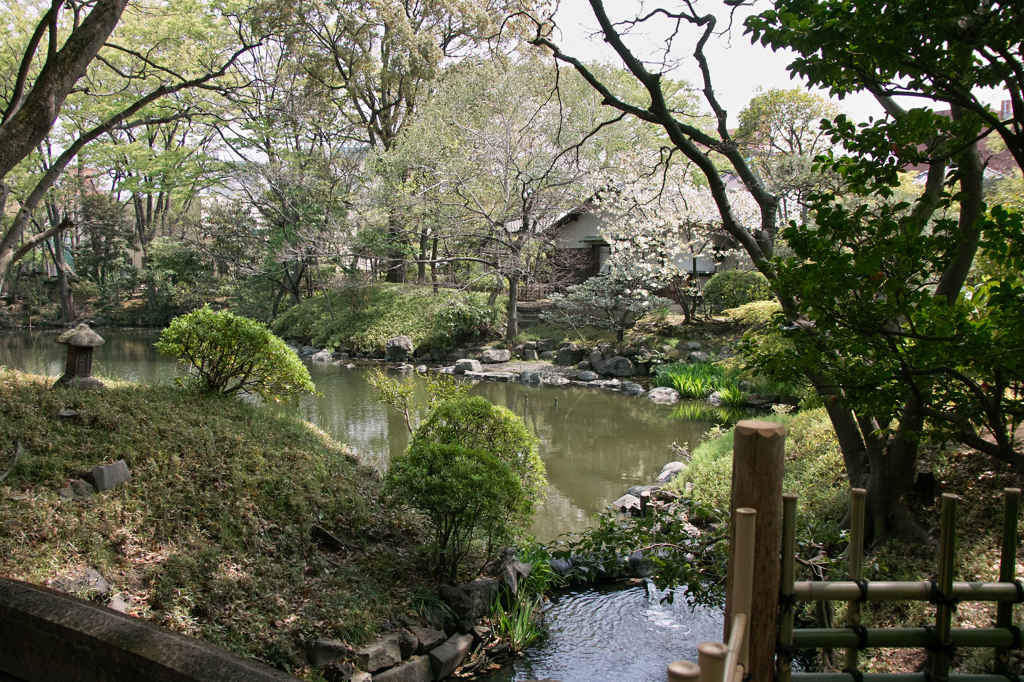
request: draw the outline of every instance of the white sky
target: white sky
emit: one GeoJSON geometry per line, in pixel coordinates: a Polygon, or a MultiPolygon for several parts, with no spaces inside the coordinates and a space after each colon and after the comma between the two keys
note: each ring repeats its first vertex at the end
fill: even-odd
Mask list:
{"type": "MultiPolygon", "coordinates": [[[[738,114],[754,94],[759,85],[766,89],[776,87],[780,88],[807,87],[802,80],[791,79],[786,67],[791,60],[789,52],[774,52],[760,45],[751,45],[749,36],[743,36],[742,18],[751,13],[748,7],[738,15],[730,36],[713,37],[705,48],[717,97],[728,113],[730,128],[738,125],[738,114]]],[[[562,0],[555,18],[558,29],[554,38],[566,53],[584,60],[600,60],[620,64],[613,50],[599,37],[591,37],[598,26],[587,0],[562,0]]],[[[684,38],[678,41],[674,54],[681,62],[678,68],[666,73],[673,78],[685,80],[702,88],[702,78],[692,54],[695,38],[684,38]]],[[[868,116],[882,117],[882,109],[869,94],[857,94],[838,102],[844,112],[857,121],[867,120],[868,116]]],[[[614,20],[626,17],[626,10],[633,10],[633,16],[643,0],[607,0],[605,5],[614,20]]],[[[639,48],[650,55],[664,44],[663,38],[649,36],[626,43],[635,49],[639,48]]],[[[721,19],[717,31],[725,27],[726,17],[716,10],[721,19]]],[[[647,2],[648,10],[656,4],[647,2]]],[[[724,5],[718,4],[717,8],[724,9],[724,5]]]]}

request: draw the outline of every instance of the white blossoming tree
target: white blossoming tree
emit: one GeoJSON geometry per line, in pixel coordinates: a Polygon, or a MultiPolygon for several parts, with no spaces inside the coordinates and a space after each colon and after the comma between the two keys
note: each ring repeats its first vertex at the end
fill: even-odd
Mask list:
{"type": "MultiPolygon", "coordinates": [[[[723,228],[719,211],[709,188],[692,182],[690,166],[682,164],[670,164],[662,173],[641,183],[635,183],[608,195],[601,204],[607,217],[602,235],[610,245],[609,270],[621,281],[635,282],[637,287],[657,292],[671,286],[683,307],[686,323],[694,316],[699,292],[695,270],[697,258],[731,256],[739,260],[742,254],[732,247],[723,228]]],[[[756,225],[760,218],[757,205],[746,189],[728,189],[737,219],[747,225],[756,225]]]]}

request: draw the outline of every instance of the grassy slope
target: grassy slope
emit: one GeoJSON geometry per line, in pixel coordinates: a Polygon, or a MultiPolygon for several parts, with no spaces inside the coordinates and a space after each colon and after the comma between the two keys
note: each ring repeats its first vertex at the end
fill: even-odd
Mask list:
{"type": "Polygon", "coordinates": [[[106,577],[115,592],[130,595],[133,614],[286,668],[290,650],[312,634],[359,643],[375,631],[383,618],[406,605],[406,586],[415,568],[409,544],[419,539],[417,529],[378,500],[374,475],[356,464],[344,448],[304,422],[235,399],[197,395],[177,389],[109,382],[102,394],[47,390],[45,379],[0,368],[0,470],[7,470],[18,440],[25,449],[11,475],[0,487],[0,574],[43,584],[58,576],[93,567],[106,577]],[[131,483],[81,502],[63,501],[56,492],[93,466],[125,458],[133,474],[131,483]],[[327,551],[311,540],[310,527],[316,522],[345,543],[341,551],[327,551]],[[79,421],[58,421],[54,414],[64,407],[80,411],[79,421]]]}
{"type": "MultiPolygon", "coordinates": [[[[828,418],[823,408],[799,412],[794,415],[770,415],[757,418],[784,423],[787,428],[786,461],[783,490],[800,495],[800,511],[822,520],[838,521],[843,517],[848,496],[843,469],[842,457],[828,418]]],[[[720,509],[727,509],[730,497],[733,435],[730,428],[720,436],[706,441],[695,449],[690,466],[670,485],[681,490],[687,482],[693,482],[693,496],[701,502],[720,509]]]]}
{"type": "MultiPolygon", "coordinates": [[[[336,349],[383,350],[387,339],[399,335],[409,336],[416,348],[425,345],[444,346],[446,339],[437,337],[434,326],[435,314],[452,300],[471,298],[482,306],[488,295],[480,293],[463,293],[445,289],[435,295],[430,287],[406,285],[372,284],[342,288],[330,291],[330,309],[323,294],[306,300],[301,305],[290,308],[273,322],[272,329],[282,337],[336,349]]],[[[495,304],[500,307],[507,305],[507,299],[500,297],[495,304]]]]}

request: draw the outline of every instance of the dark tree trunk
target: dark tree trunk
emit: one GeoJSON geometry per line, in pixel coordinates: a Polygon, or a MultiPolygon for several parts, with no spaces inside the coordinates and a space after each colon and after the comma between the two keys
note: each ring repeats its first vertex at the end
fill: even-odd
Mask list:
{"type": "Polygon", "coordinates": [[[49,240],[45,241],[56,268],[58,288],[61,310],[61,322],[68,323],[78,319],[67,274],[62,241],[59,235],[55,235],[52,244],[49,240]]]}
{"type": "Polygon", "coordinates": [[[509,289],[508,292],[508,307],[506,335],[506,341],[511,342],[518,333],[518,313],[517,309],[519,284],[520,276],[517,274],[508,276],[509,289]]]}
{"type": "Polygon", "coordinates": [[[302,298],[302,291],[301,286],[306,267],[305,263],[297,262],[284,267],[284,285],[289,295],[289,307],[301,304],[302,298]]]}
{"type": "Polygon", "coordinates": [[[279,311],[280,303],[287,290],[285,286],[282,284],[279,289],[276,295],[272,308],[272,317],[277,318],[279,311]]]}
{"type": "Polygon", "coordinates": [[[418,260],[418,275],[417,280],[420,285],[425,284],[426,278],[427,252],[429,244],[429,235],[427,230],[425,230],[420,233],[420,239],[419,244],[420,248],[418,260]]]}
{"type": "Polygon", "coordinates": [[[439,293],[439,284],[437,274],[438,241],[439,240],[435,236],[432,243],[430,267],[433,290],[435,294],[439,293]]]}

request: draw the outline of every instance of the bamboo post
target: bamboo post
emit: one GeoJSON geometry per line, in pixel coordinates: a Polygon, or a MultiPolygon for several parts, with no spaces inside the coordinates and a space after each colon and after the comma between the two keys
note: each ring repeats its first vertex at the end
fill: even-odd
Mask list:
{"type": "Polygon", "coordinates": [[[670,663],[667,670],[668,682],[692,682],[700,679],[701,672],[700,666],[690,661],[681,660],[670,663]]]}
{"type": "Polygon", "coordinates": [[[703,642],[698,645],[698,664],[700,671],[700,682],[725,682],[725,664],[728,648],[723,642],[703,642]]]}
{"type": "MultiPolygon", "coordinates": [[[[1002,542],[999,581],[1006,583],[1013,583],[1016,577],[1015,564],[1016,560],[1018,519],[1021,490],[1017,488],[1006,488],[1004,492],[1004,514],[1002,534],[1002,542]]],[[[1013,626],[1013,602],[1001,601],[997,605],[996,627],[1001,628],[1009,628],[1013,626]]],[[[1010,648],[996,648],[994,652],[994,673],[1006,675],[1010,673],[1009,661],[1011,652],[1010,648]]]]}
{"type": "MultiPolygon", "coordinates": [[[[732,519],[736,520],[736,509],[745,507],[757,510],[755,530],[752,601],[757,607],[749,616],[749,644],[746,671],[752,680],[769,680],[773,678],[777,629],[782,513],[782,482],[785,440],[785,427],[777,423],[755,420],[739,421],[734,430],[733,464],[730,509],[732,519]]],[[[736,561],[730,561],[727,573],[724,641],[728,641],[735,605],[736,561]]],[[[732,548],[736,547],[736,524],[731,522],[730,541],[732,548]]]]}
{"type": "Polygon", "coordinates": [[[743,643],[747,641],[747,627],[748,619],[746,613],[736,613],[733,617],[731,639],[727,646],[727,650],[725,662],[726,680],[730,680],[730,675],[738,675],[742,681],[746,667],[741,661],[741,655],[744,649],[743,643]]]}
{"type": "MultiPolygon", "coordinates": [[[[853,488],[851,492],[851,525],[850,542],[848,550],[849,580],[856,582],[862,580],[863,572],[863,551],[866,490],[861,488],[853,488]]],[[[857,627],[861,625],[861,602],[857,600],[849,600],[847,604],[847,627],[857,627]]],[[[845,670],[852,672],[858,670],[859,660],[859,650],[855,648],[847,648],[845,652],[845,670]]]]}
{"type": "Polygon", "coordinates": [[[776,660],[776,677],[779,682],[790,682],[792,671],[792,647],[795,612],[795,596],[794,591],[795,571],[797,495],[787,494],[783,496],[782,553],[780,595],[784,602],[780,604],[779,621],[779,636],[780,652],[776,660]]]}
{"type": "MultiPolygon", "coordinates": [[[[941,501],[939,567],[937,585],[943,599],[951,596],[952,591],[955,551],[955,531],[957,519],[957,504],[959,497],[949,493],[943,493],[941,501]]],[[[947,682],[949,673],[950,657],[945,649],[950,642],[952,607],[949,603],[939,603],[936,609],[936,625],[934,631],[940,650],[934,652],[932,660],[932,676],[938,682],[947,682]]]]}
{"type": "MultiPolygon", "coordinates": [[[[756,538],[756,524],[757,512],[753,509],[743,507],[735,510],[733,517],[733,526],[735,530],[733,549],[731,553],[730,570],[735,569],[732,597],[732,613],[728,616],[732,621],[736,615],[743,614],[747,617],[747,625],[743,634],[738,643],[738,654],[737,661],[745,670],[749,668],[749,624],[752,605],[752,595],[754,579],[753,573],[754,569],[756,538]]],[[[727,643],[732,644],[732,639],[726,639],[727,643]]]]}

